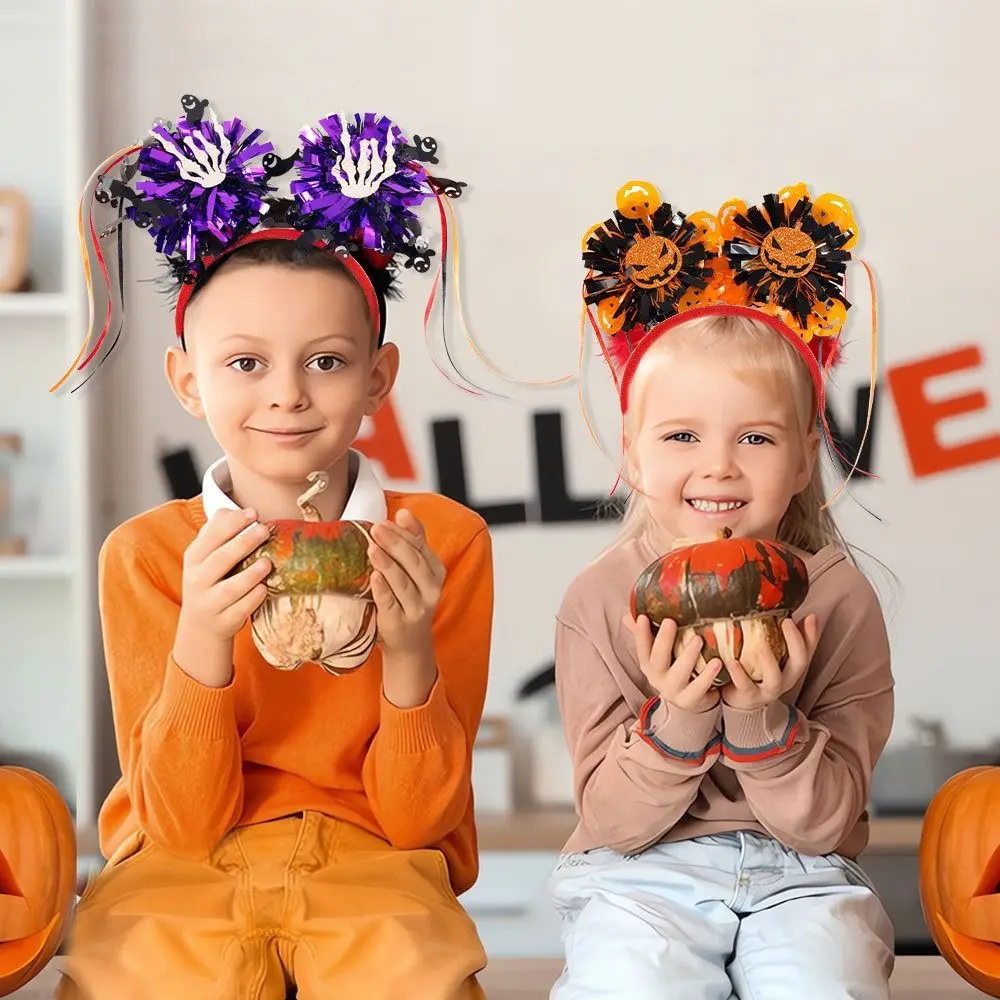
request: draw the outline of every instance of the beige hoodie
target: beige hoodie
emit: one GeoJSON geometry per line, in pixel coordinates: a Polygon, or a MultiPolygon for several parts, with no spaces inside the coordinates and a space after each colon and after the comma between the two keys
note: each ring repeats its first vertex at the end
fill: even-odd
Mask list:
{"type": "Polygon", "coordinates": [[[804,854],[840,853],[853,859],[868,840],[867,804],[872,770],[887,741],[893,720],[894,698],[888,638],[880,604],[872,586],[839,549],[830,546],[805,557],[810,584],[807,599],[794,616],[796,622],[815,612],[822,630],[818,647],[804,679],[780,701],[765,708],[741,711],[722,704],[701,714],[658,705],[647,720],[643,739],[640,718],[654,692],[638,666],[634,642],[623,621],[631,585],[658,554],[646,539],[632,540],[603,554],[572,582],[557,615],[556,684],[567,741],[574,764],[575,799],[580,822],[564,848],[567,853],[604,846],[631,855],[657,843],[738,830],[761,832],[804,854]]]}

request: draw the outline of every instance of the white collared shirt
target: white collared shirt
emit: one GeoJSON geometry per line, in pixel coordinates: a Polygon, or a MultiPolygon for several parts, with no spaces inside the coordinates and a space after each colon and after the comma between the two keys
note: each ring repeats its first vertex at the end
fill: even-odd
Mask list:
{"type": "MultiPolygon", "coordinates": [[[[351,465],[356,469],[353,486],[340,519],[367,521],[375,523],[387,519],[387,507],[385,493],[375,474],[371,462],[360,452],[351,450],[351,465]]],[[[202,498],[206,519],[221,509],[240,509],[227,493],[233,488],[226,458],[222,456],[206,470],[202,484],[202,498]]]]}

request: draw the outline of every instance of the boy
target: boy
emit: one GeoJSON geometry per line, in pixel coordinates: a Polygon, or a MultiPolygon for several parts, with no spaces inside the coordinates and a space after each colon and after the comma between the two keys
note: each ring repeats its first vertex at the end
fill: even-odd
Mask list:
{"type": "MultiPolygon", "coordinates": [[[[384,403],[398,374],[399,352],[384,336],[388,239],[347,253],[318,237],[314,215],[305,240],[292,228],[246,230],[210,245],[177,299],[178,345],[167,349],[166,376],[183,409],[208,423],[225,456],[206,472],[201,497],[168,503],[123,523],[105,540],[100,559],[101,614],[122,777],[102,808],[99,833],[108,864],[80,899],[60,998],[281,1000],[294,987],[300,1000],[346,997],[458,1000],[483,997],[474,976],[487,962],[474,925],[457,900],[479,873],[471,785],[471,752],[485,697],[493,602],[490,534],[480,516],[442,496],[384,492],[365,458],[350,447],[364,418],[384,403]],[[370,553],[378,646],[363,666],[334,678],[312,662],[292,671],[275,670],[256,651],[247,621],[265,597],[266,558],[231,573],[267,536],[261,521],[303,517],[295,501],[316,469],[328,471],[329,487],[313,500],[323,518],[374,521],[370,553]]],[[[382,180],[407,180],[383,134],[364,153],[366,119],[339,119],[303,133],[300,165],[319,136],[338,158],[343,190],[370,206],[379,196],[370,162],[378,161],[382,180]]],[[[213,121],[181,123],[139,157],[139,172],[154,179],[135,193],[162,198],[155,165],[200,148],[224,191],[233,191],[239,132],[213,121]]],[[[381,217],[409,218],[399,206],[383,199],[381,217]]],[[[191,192],[183,210],[195,215],[191,192]]]]}

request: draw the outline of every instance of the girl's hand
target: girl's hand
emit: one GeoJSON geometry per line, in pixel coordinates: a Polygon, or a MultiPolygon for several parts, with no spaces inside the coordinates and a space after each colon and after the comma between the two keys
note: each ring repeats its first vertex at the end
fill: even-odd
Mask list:
{"type": "Polygon", "coordinates": [[[720,695],[712,685],[722,666],[721,660],[714,658],[700,674],[694,675],[694,667],[698,659],[703,643],[700,637],[693,634],[675,659],[672,654],[677,628],[676,623],[666,619],[661,625],[654,640],[648,616],[642,615],[635,621],[626,613],[624,620],[635,639],[638,659],[641,670],[666,705],[672,705],[682,710],[697,713],[709,710],[718,704],[720,695]]]}
{"type": "Polygon", "coordinates": [[[780,699],[784,694],[793,689],[805,673],[818,645],[820,630],[818,620],[813,613],[804,618],[801,632],[790,617],[781,624],[788,649],[788,657],[784,670],[779,666],[771,650],[767,648],[762,664],[762,679],[759,684],[752,680],[738,661],[726,658],[726,664],[731,680],[722,690],[722,698],[727,705],[739,709],[746,710],[766,706],[780,699]]]}

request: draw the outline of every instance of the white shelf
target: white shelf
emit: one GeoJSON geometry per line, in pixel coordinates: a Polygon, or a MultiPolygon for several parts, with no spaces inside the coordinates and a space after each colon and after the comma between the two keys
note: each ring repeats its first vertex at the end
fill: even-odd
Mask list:
{"type": "Polygon", "coordinates": [[[0,581],[15,580],[72,579],[76,571],[76,564],[68,558],[56,556],[0,556],[0,581]]]}
{"type": "Polygon", "coordinates": [[[28,293],[0,294],[0,317],[24,318],[29,317],[59,317],[66,318],[70,313],[70,302],[66,295],[55,293],[28,293]]]}
{"type": "Polygon", "coordinates": [[[90,393],[56,401],[47,390],[85,337],[87,310],[83,268],[75,250],[78,245],[76,209],[80,191],[102,151],[92,148],[93,130],[89,115],[98,100],[94,55],[98,0],[42,0],[22,6],[0,0],[0,38],[18,40],[13,62],[0,60],[0,79],[9,84],[34,71],[36,78],[20,102],[0,102],[0,134],[19,137],[10,151],[4,143],[4,183],[25,191],[33,210],[28,269],[38,290],[0,295],[0,432],[18,432],[24,440],[24,453],[12,468],[12,510],[23,511],[15,532],[29,537],[29,556],[0,556],[0,630],[4,643],[0,720],[5,745],[50,759],[60,790],[75,807],[79,824],[95,824],[98,815],[97,742],[106,693],[96,594],[96,561],[103,532],[93,498],[96,465],[90,393]]]}

